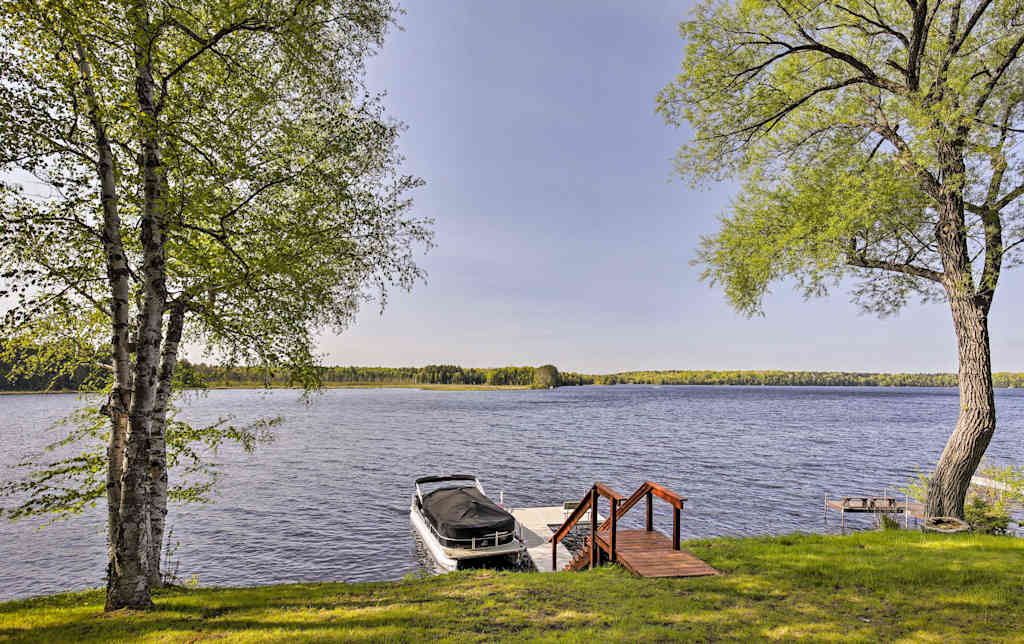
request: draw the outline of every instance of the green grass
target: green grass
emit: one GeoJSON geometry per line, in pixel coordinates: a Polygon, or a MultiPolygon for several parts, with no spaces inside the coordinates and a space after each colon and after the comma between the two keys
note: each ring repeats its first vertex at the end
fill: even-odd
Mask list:
{"type": "Polygon", "coordinates": [[[400,581],[356,584],[300,584],[238,589],[162,590],[155,598],[157,609],[147,613],[102,613],[102,592],[92,591],[0,604],[0,641],[65,642],[420,642],[564,641],[577,642],[743,641],[908,642],[1024,642],[1024,540],[1007,537],[923,535],[912,530],[835,536],[797,535],[776,538],[698,540],[686,547],[727,574],[719,577],[644,580],[613,566],[588,572],[547,574],[478,571],[400,581]]]}

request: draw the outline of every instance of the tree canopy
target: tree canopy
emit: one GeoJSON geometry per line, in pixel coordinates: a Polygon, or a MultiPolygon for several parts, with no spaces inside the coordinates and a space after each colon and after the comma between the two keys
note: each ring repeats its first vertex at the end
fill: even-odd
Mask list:
{"type": "Polygon", "coordinates": [[[389,118],[363,83],[363,60],[381,45],[397,9],[387,0],[294,0],[174,3],[166,0],[5,2],[0,13],[0,297],[8,296],[1,339],[6,347],[42,347],[71,374],[82,365],[98,366],[109,373],[107,481],[111,558],[108,568],[108,608],[150,606],[146,574],[155,584],[167,494],[167,426],[180,344],[190,341],[223,360],[286,367],[307,388],[318,385],[316,335],[325,328],[343,329],[364,299],[376,296],[383,305],[390,287],[408,288],[423,277],[413,253],[431,242],[430,222],[410,216],[410,192],[422,182],[401,172],[396,142],[401,126],[389,118]]]}
{"type": "Polygon", "coordinates": [[[1024,231],[1019,198],[1024,192],[1024,179],[1019,164],[1022,95],[1020,50],[1024,40],[1024,10],[1015,2],[949,2],[862,1],[809,3],[787,0],[703,2],[680,30],[688,44],[681,74],[658,95],[658,110],[673,124],[689,123],[695,132],[676,157],[678,170],[697,183],[726,178],[738,179],[743,185],[717,233],[705,238],[697,255],[709,281],[722,285],[731,303],[744,313],[758,313],[771,283],[792,277],[808,296],[824,294],[846,275],[859,281],[853,295],[868,310],[891,314],[916,294],[928,299],[941,298],[944,269],[938,246],[939,203],[950,190],[960,191],[968,216],[963,222],[964,251],[971,269],[960,286],[990,302],[1001,268],[1018,264],[1024,231]],[[946,144],[962,152],[962,172],[950,167],[943,151],[946,144]]]}
{"type": "Polygon", "coordinates": [[[716,233],[702,239],[696,259],[710,283],[721,285],[733,307],[748,315],[759,313],[771,284],[792,278],[807,297],[825,294],[847,276],[855,279],[854,299],[865,309],[885,314],[899,310],[914,295],[948,302],[956,335],[959,361],[960,416],[935,469],[926,509],[929,516],[962,515],[968,483],[996,428],[988,317],[1002,270],[1020,264],[1024,233],[1021,205],[1024,183],[1018,148],[1024,127],[1021,49],[1024,45],[1024,6],[1014,0],[826,0],[704,0],[680,30],[687,43],[681,73],[658,94],[658,109],[672,125],[690,124],[694,136],[680,148],[676,169],[696,183],[731,178],[742,185],[716,233]]]}

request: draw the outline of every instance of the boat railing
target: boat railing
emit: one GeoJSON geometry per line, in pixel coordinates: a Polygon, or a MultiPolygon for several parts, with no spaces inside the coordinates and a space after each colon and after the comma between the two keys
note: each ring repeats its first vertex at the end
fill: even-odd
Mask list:
{"type": "Polygon", "coordinates": [[[471,481],[481,494],[486,495],[482,485],[475,475],[467,474],[452,474],[450,475],[429,476],[419,478],[414,481],[416,496],[422,501],[423,496],[421,486],[421,484],[449,482],[450,481],[471,481]]]}
{"type": "Polygon", "coordinates": [[[486,533],[480,537],[464,538],[450,538],[440,534],[432,523],[424,517],[422,522],[433,534],[444,547],[467,548],[473,550],[511,543],[515,540],[523,542],[518,521],[512,531],[497,531],[493,533],[486,533]],[[487,544],[488,540],[493,543],[487,544]]]}

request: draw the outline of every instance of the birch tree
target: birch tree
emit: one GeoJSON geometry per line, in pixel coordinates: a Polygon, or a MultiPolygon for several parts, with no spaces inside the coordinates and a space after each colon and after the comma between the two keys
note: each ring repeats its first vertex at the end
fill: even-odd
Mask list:
{"type": "Polygon", "coordinates": [[[855,280],[854,299],[870,312],[894,313],[914,297],[947,302],[958,347],[960,413],[928,486],[927,515],[963,517],[966,488],[996,428],[988,318],[1002,271],[1018,264],[1022,239],[1021,197],[1024,191],[1018,144],[1024,127],[1021,48],[1024,44],[1024,4],[1006,0],[863,0],[808,2],[801,0],[706,0],[680,29],[687,45],[680,75],[658,95],[658,108],[671,125],[691,124],[695,134],[678,155],[678,171],[698,183],[727,177],[743,185],[716,233],[702,240],[697,259],[710,283],[722,286],[730,302],[742,313],[758,314],[771,283],[793,279],[806,296],[822,295],[848,277],[855,280]]]}
{"type": "Polygon", "coordinates": [[[407,288],[423,276],[412,253],[430,242],[429,222],[409,217],[409,193],[420,181],[398,173],[397,126],[362,84],[363,60],[382,42],[395,10],[386,0],[174,3],[142,0],[112,1],[5,2],[0,21],[0,170],[5,171],[0,206],[0,264],[9,300],[3,333],[43,339],[68,336],[54,321],[68,320],[76,330],[107,328],[108,341],[91,350],[110,372],[109,435],[106,469],[110,552],[106,608],[149,608],[151,586],[157,582],[168,487],[165,426],[181,342],[190,340],[227,359],[290,367],[309,386],[316,386],[315,334],[323,328],[343,329],[364,299],[385,296],[391,286],[407,288]]]}

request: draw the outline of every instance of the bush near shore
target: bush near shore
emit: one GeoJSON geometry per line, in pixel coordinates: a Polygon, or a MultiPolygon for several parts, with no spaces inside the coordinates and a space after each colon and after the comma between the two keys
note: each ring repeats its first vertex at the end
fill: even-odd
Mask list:
{"type": "Polygon", "coordinates": [[[1024,614],[1024,540],[976,535],[925,535],[912,531],[882,531],[841,536],[798,535],[770,538],[699,540],[684,545],[726,574],[716,577],[680,579],[638,579],[615,565],[587,572],[547,574],[477,571],[391,582],[300,584],[234,589],[174,589],[157,592],[154,612],[104,614],[102,592],[92,591],[0,604],[0,641],[19,642],[422,642],[566,641],[575,642],[747,641],[918,642],[1021,642],[1024,614]]]}

